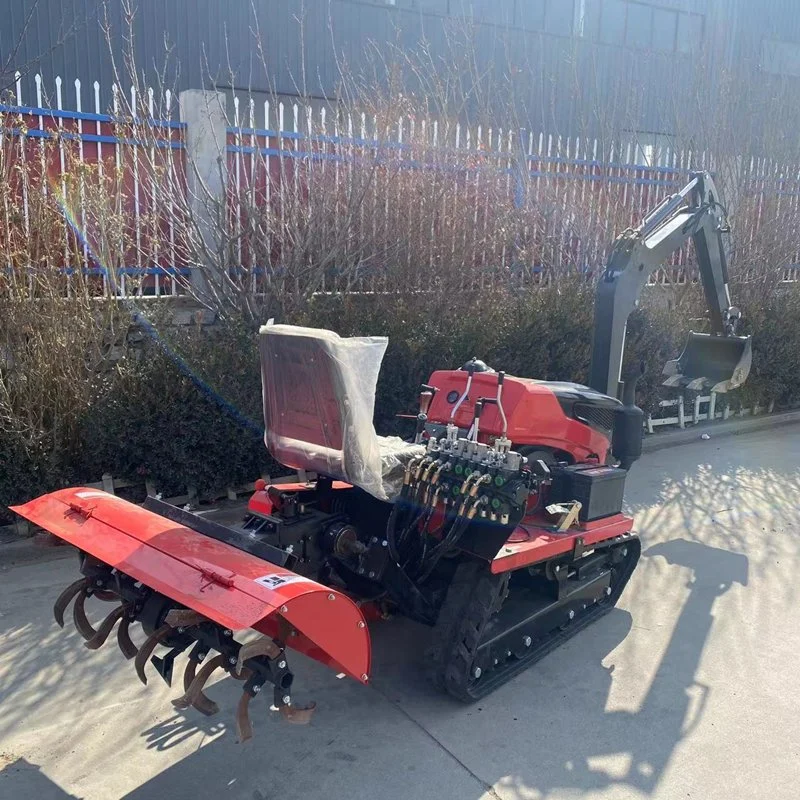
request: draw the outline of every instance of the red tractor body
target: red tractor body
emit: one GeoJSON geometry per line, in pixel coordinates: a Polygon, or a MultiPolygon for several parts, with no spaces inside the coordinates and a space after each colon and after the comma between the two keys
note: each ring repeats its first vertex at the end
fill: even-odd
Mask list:
{"type": "Polygon", "coordinates": [[[416,443],[376,435],[371,421],[377,375],[386,339],[342,339],[327,331],[266,325],[260,337],[267,446],[282,463],[315,474],[308,483],[258,483],[242,525],[229,528],[150,496],[141,507],[95,489],[65,489],[36,499],[14,510],[78,548],[84,577],[67,588],[56,602],[55,617],[61,625],[67,605],[74,601],[73,618],[89,649],[97,649],[117,626],[117,642],[144,682],[148,662],[170,683],[174,658],[188,650],[182,694],[173,703],[210,714],[216,706],[202,689],[213,669],[222,668],[245,685],[237,716],[241,738],[250,736],[249,702],[267,682],[273,684],[273,703],[290,721],[307,720],[312,708],[293,703],[286,650],[295,650],[361,682],[369,681],[371,658],[368,622],[398,612],[435,628],[426,658],[433,682],[466,702],[484,696],[614,605],[640,555],[631,520],[620,512],[626,471],[608,464],[618,401],[576,384],[539,382],[476,369],[436,371],[423,391],[416,443]],[[97,627],[90,624],[83,604],[91,597],[121,602],[97,627]],[[482,632],[463,661],[464,627],[482,632]],[[127,629],[140,622],[148,639],[136,648],[127,629]],[[261,636],[253,642],[240,641],[238,635],[251,629],[261,636]]]}
{"type": "Polygon", "coordinates": [[[691,334],[684,353],[665,367],[668,387],[723,392],[741,385],[751,370],[751,338],[736,336],[740,313],[731,305],[722,235],[728,228],[711,175],[693,172],[687,185],[618,237],[597,288],[589,387],[509,377],[474,359],[460,370],[436,371],[422,388],[414,441],[378,436],[372,423],[379,369],[388,343],[382,336],[343,339],[331,331],[267,324],[259,334],[266,446],[276,461],[312,476],[308,483],[259,485],[242,525],[229,527],[148,496],[143,508],[96,490],[66,488],[17,507],[16,512],[79,548],[82,578],[64,590],[53,607],[56,621],[63,626],[65,608],[73,602],[73,620],[88,649],[100,648],[116,627],[119,647],[144,683],[147,663],[171,684],[174,659],[186,652],[182,694],[172,705],[210,715],[218,709],[202,689],[216,668],[244,684],[236,716],[241,740],[250,737],[249,701],[270,684],[274,704],[288,721],[307,721],[314,707],[295,704],[286,650],[294,649],[364,683],[370,679],[369,621],[396,612],[434,628],[419,652],[435,686],[467,703],[493,691],[613,607],[636,567],[641,545],[622,509],[626,471],[641,454],[642,412],[635,406],[636,371],[622,372],[627,319],[648,279],[669,255],[693,239],[711,324],[711,334],[691,334]],[[84,604],[90,597],[119,603],[95,628],[88,620],[84,604]],[[127,629],[140,623],[147,639],[136,647],[127,629]],[[251,628],[259,637],[245,641],[237,635],[251,628]]]}
{"type": "MultiPolygon", "coordinates": [[[[605,464],[609,450],[615,408],[621,405],[619,401],[574,383],[550,382],[507,376],[504,381],[502,402],[507,420],[507,436],[517,449],[521,447],[534,447],[567,456],[575,464],[594,460],[605,464]]],[[[494,397],[497,391],[497,374],[493,372],[476,372],[473,376],[470,394],[452,415],[453,410],[465,390],[469,374],[463,370],[444,370],[433,372],[428,383],[437,389],[428,412],[428,421],[443,424],[451,422],[466,431],[473,421],[475,400],[482,397],[494,397]]],[[[499,408],[493,405],[485,407],[480,422],[480,438],[485,441],[493,441],[502,434],[503,426],[499,408]]]]}

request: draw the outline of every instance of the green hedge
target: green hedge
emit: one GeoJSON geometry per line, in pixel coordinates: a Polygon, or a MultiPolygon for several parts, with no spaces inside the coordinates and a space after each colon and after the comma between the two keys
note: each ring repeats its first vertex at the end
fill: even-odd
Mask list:
{"type": "MultiPolygon", "coordinates": [[[[121,478],[152,480],[164,493],[182,493],[189,485],[204,493],[248,481],[265,471],[277,470],[262,445],[261,392],[255,330],[240,324],[184,329],[138,324],[144,339],[110,369],[95,377],[91,403],[78,410],[78,433],[68,442],[60,441],[57,430],[41,430],[22,439],[0,424],[0,506],[18,502],[63,485],[98,480],[105,471],[121,478]]],[[[420,295],[387,299],[356,295],[315,301],[288,322],[332,328],[343,335],[388,335],[390,342],[380,378],[376,407],[376,426],[381,433],[405,430],[395,414],[414,410],[418,387],[434,369],[457,367],[474,355],[511,374],[550,379],[585,381],[589,362],[593,298],[592,288],[580,282],[515,294],[463,294],[445,299],[420,295]]],[[[790,404],[800,399],[800,292],[787,291],[764,300],[756,290],[740,293],[747,326],[754,334],[754,369],[744,391],[733,401],[790,404]]],[[[660,371],[665,361],[679,353],[688,329],[701,329],[699,298],[690,293],[689,299],[668,303],[654,295],[629,318],[627,358],[647,363],[638,402],[647,410],[654,409],[660,395],[660,371]]]]}
{"type": "Polygon", "coordinates": [[[156,334],[154,330],[134,358],[127,359],[105,385],[95,404],[86,412],[77,460],[78,472],[88,480],[106,471],[121,477],[150,479],[163,493],[182,494],[189,485],[203,492],[253,480],[269,465],[263,443],[260,383],[253,333],[243,328],[228,327],[208,332],[200,328],[156,334]]]}

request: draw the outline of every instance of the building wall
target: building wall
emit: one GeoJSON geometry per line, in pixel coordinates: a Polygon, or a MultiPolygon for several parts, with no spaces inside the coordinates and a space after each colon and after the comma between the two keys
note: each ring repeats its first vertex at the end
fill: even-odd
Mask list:
{"type": "MultiPolygon", "coordinates": [[[[795,0],[408,0],[254,0],[131,0],[135,7],[134,32],[136,63],[154,84],[158,75],[173,89],[217,86],[335,98],[342,65],[357,72],[374,68],[375,62],[392,57],[395,48],[410,51],[426,40],[435,56],[444,59],[467,37],[474,43],[477,73],[483,75],[486,96],[511,97],[529,126],[571,134],[596,132],[603,125],[669,135],[676,99],[690,82],[692,63],[702,56],[711,77],[725,69],[743,68],[775,77],[800,76],[800,20],[795,0]],[[265,71],[255,31],[259,32],[265,71]]],[[[41,70],[48,86],[57,73],[70,83],[77,76],[85,85],[99,80],[107,104],[115,74],[102,23],[102,2],[93,0],[5,0],[11,10],[0,30],[0,73],[4,62],[24,69],[23,94],[28,101],[35,96],[31,72],[41,70]]],[[[108,11],[118,72],[124,73],[122,32],[125,28],[121,2],[110,2],[108,11]]],[[[1,86],[12,86],[7,70],[1,86]]]]}

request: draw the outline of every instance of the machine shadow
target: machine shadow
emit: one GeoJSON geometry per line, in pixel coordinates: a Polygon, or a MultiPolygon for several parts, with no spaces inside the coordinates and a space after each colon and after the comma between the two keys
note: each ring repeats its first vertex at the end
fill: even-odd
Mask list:
{"type": "Polygon", "coordinates": [[[141,736],[147,743],[147,747],[160,751],[165,751],[180,745],[197,736],[216,736],[226,731],[228,727],[224,721],[217,719],[211,719],[195,714],[184,716],[177,713],[171,717],[156,724],[142,732],[141,736]]]}
{"type": "MultiPolygon", "coordinates": [[[[734,585],[748,585],[747,556],[680,538],[652,546],[643,555],[644,559],[663,558],[670,570],[690,570],[689,593],[643,701],[635,711],[607,710],[615,668],[602,663],[628,636],[646,635],[645,629],[633,627],[630,613],[618,608],[552,654],[500,691],[471,706],[461,706],[435,692],[424,680],[420,662],[419,626],[398,619],[374,630],[375,680],[372,690],[336,688],[352,699],[367,690],[381,695],[365,701],[374,717],[362,735],[374,738],[392,724],[391,715],[413,720],[415,735],[422,728],[503,798],[547,796],[555,790],[590,791],[617,785],[652,795],[675,749],[700,721],[710,690],[695,678],[713,621],[713,603],[734,585]],[[497,738],[498,727],[513,724],[517,736],[497,738]],[[534,733],[535,751],[528,746],[534,733]]],[[[200,780],[207,796],[221,791],[234,798],[273,797],[269,786],[280,787],[280,797],[337,800],[337,786],[348,786],[347,800],[385,795],[388,770],[406,771],[413,783],[415,755],[411,746],[374,742],[371,757],[363,758],[352,738],[364,718],[362,708],[351,708],[347,699],[341,708],[328,708],[306,728],[263,725],[254,742],[238,746],[233,735],[219,736],[127,795],[125,800],[141,800],[173,793],[176,787],[198,787],[200,780]],[[328,760],[332,746],[342,752],[328,760]],[[259,736],[270,738],[264,750],[259,736]]],[[[151,746],[166,749],[192,735],[197,723],[175,717],[143,733],[151,746]]],[[[449,756],[438,754],[437,770],[461,770],[449,756]]],[[[428,789],[410,784],[406,797],[429,798],[428,789]]],[[[438,792],[443,798],[470,797],[454,787],[452,794],[438,792]]]]}
{"type": "MultiPolygon", "coordinates": [[[[687,584],[688,595],[645,695],[636,710],[605,710],[607,702],[583,703],[580,708],[579,729],[567,748],[559,737],[559,747],[551,747],[548,740],[537,744],[537,763],[514,770],[504,768],[505,774],[513,773],[514,778],[497,778],[501,796],[524,797],[534,788],[544,796],[557,789],[595,791],[614,786],[631,788],[646,796],[654,793],[676,748],[697,726],[701,720],[712,689],[696,679],[703,651],[714,621],[712,610],[715,601],[735,585],[748,586],[748,557],[693,541],[678,539],[652,546],[643,553],[643,558],[663,557],[669,566],[692,571],[687,584]]],[[[597,669],[594,661],[584,666],[593,673],[587,678],[595,687],[605,682],[604,700],[611,698],[613,667],[597,669]]]]}
{"type": "MultiPolygon", "coordinates": [[[[664,530],[729,550],[747,552],[751,576],[763,578],[775,573],[778,562],[788,574],[800,567],[800,549],[791,533],[800,526],[800,508],[796,501],[800,488],[800,473],[796,468],[800,455],[791,437],[783,447],[747,447],[747,465],[741,462],[741,451],[737,448],[706,447],[704,443],[681,447],[686,462],[698,464],[679,477],[669,477],[659,474],[666,457],[661,452],[646,456],[640,471],[634,471],[629,478],[628,493],[636,501],[627,503],[626,511],[636,518],[636,527],[645,541],[657,541],[664,530]],[[763,535],[754,543],[747,531],[760,528],[763,535]]],[[[791,601],[797,600],[798,592],[795,581],[788,581],[785,589],[791,601]]],[[[747,439],[758,444],[764,435],[753,434],[747,439]]]]}
{"type": "Polygon", "coordinates": [[[0,796],[8,798],[36,798],[36,800],[82,800],[75,795],[66,792],[42,773],[40,765],[32,764],[22,757],[10,761],[4,754],[0,754],[0,796]]]}

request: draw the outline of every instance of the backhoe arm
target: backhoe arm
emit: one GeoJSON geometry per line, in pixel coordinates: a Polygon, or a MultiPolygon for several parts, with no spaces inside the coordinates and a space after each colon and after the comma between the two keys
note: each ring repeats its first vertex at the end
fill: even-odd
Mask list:
{"type": "Polygon", "coordinates": [[[690,182],[679,192],[666,199],[643,219],[638,227],[625,231],[616,241],[596,293],[594,334],[589,386],[616,398],[619,394],[627,318],[636,306],[642,289],[653,272],[690,238],[693,242],[711,322],[712,335],[692,334],[682,356],[666,366],[665,373],[673,376],[666,383],[700,389],[711,386],[715,391],[725,391],[743,383],[749,371],[750,337],[735,337],[735,330],[740,314],[730,301],[726,258],[721,235],[729,230],[712,178],[707,172],[692,173],[690,182]]]}

